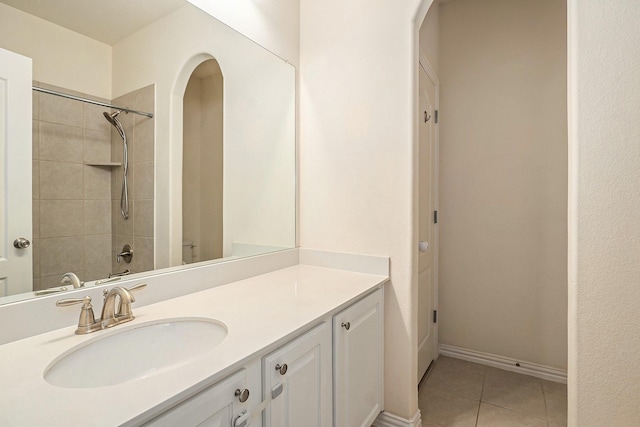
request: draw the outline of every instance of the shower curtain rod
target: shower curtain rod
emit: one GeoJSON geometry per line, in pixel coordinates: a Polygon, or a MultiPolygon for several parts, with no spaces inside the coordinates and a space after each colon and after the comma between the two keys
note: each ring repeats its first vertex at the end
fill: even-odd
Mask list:
{"type": "Polygon", "coordinates": [[[57,96],[74,100],[92,104],[108,108],[119,110],[152,118],[155,116],[151,113],[143,112],[130,109],[124,107],[120,107],[84,98],[83,98],[68,94],[38,87],[33,86],[32,89],[35,91],[57,96]]]}

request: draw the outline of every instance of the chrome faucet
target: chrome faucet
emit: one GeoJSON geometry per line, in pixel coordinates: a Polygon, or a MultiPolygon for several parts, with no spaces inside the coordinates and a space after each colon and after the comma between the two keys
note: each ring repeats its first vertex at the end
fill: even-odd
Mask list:
{"type": "Polygon", "coordinates": [[[109,328],[134,319],[130,304],[136,300],[131,292],[139,290],[147,286],[145,283],[140,283],[131,288],[115,287],[109,290],[104,290],[104,299],[101,318],[96,321],[91,303],[91,297],[87,296],[79,299],[64,299],[56,302],[56,306],[67,306],[75,304],[83,304],[79,320],[78,327],[75,332],[77,334],[87,334],[99,330],[109,328]]]}

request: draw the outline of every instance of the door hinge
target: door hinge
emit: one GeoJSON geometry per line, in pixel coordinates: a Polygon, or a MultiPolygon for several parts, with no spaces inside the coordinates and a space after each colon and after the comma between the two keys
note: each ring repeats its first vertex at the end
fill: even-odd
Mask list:
{"type": "Polygon", "coordinates": [[[435,110],[435,114],[433,115],[435,115],[434,120],[436,124],[439,122],[439,111],[437,110],[435,110]]]}
{"type": "Polygon", "coordinates": [[[438,314],[437,310],[433,310],[433,323],[437,323],[437,320],[438,314]]]}
{"type": "Polygon", "coordinates": [[[434,211],[433,214],[433,218],[434,224],[437,224],[438,222],[438,211],[434,211]]]}

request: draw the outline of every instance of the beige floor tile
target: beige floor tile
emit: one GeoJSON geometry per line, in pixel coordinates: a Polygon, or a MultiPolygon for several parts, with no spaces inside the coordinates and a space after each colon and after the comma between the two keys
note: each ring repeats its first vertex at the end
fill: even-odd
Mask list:
{"type": "Polygon", "coordinates": [[[426,390],[435,390],[457,396],[475,400],[480,400],[484,378],[484,374],[477,374],[452,370],[439,369],[436,367],[427,380],[425,387],[426,390]]]}
{"type": "Polygon", "coordinates": [[[467,373],[480,374],[484,374],[486,368],[482,365],[458,359],[448,357],[444,356],[440,356],[436,362],[435,361],[434,369],[449,371],[463,372],[467,373]]]}
{"type": "Polygon", "coordinates": [[[482,393],[482,401],[504,408],[512,410],[535,417],[546,419],[547,416],[544,395],[540,386],[538,388],[518,385],[501,379],[492,378],[487,376],[484,383],[484,387],[482,393]]]}
{"type": "Polygon", "coordinates": [[[497,407],[483,402],[480,407],[477,426],[480,427],[547,427],[547,421],[502,408],[497,407]]]}
{"type": "Polygon", "coordinates": [[[545,397],[548,417],[549,421],[554,423],[558,425],[567,426],[567,397],[548,393],[545,393],[545,397]]]}
{"type": "Polygon", "coordinates": [[[487,378],[495,379],[504,381],[523,386],[533,387],[534,388],[541,389],[541,379],[527,375],[525,375],[515,372],[508,371],[491,367],[486,367],[486,374],[487,378]]]}
{"type": "Polygon", "coordinates": [[[419,397],[419,405],[423,420],[426,425],[439,425],[445,427],[453,426],[458,427],[474,427],[476,424],[479,402],[466,398],[450,395],[433,390],[425,390],[419,397]]]}
{"type": "Polygon", "coordinates": [[[563,396],[567,397],[567,386],[566,384],[549,381],[545,380],[541,380],[543,388],[544,394],[554,394],[563,396]]]}

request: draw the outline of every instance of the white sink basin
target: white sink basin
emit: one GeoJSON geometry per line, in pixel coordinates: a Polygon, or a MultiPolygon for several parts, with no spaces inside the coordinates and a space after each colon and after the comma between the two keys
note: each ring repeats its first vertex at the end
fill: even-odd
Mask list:
{"type": "Polygon", "coordinates": [[[224,340],[228,331],[226,325],[209,319],[176,318],[136,325],[122,330],[102,331],[96,332],[96,338],[76,347],[65,353],[51,363],[44,372],[44,379],[51,385],[68,388],[86,388],[103,387],[140,379],[186,364],[212,350],[224,340]]]}

